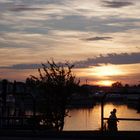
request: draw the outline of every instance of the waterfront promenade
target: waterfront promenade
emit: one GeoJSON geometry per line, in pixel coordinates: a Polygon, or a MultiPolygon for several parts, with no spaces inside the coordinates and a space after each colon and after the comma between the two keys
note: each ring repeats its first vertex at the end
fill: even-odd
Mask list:
{"type": "Polygon", "coordinates": [[[104,139],[111,140],[121,140],[119,139],[127,140],[131,139],[136,140],[140,140],[140,131],[119,131],[115,133],[108,132],[92,131],[64,131],[60,133],[55,132],[41,131],[21,130],[14,130],[10,131],[6,130],[0,130],[0,139],[3,140],[32,140],[30,139],[39,140],[46,140],[44,139],[51,140],[81,140],[79,139],[86,140],[104,140],[104,139]]]}

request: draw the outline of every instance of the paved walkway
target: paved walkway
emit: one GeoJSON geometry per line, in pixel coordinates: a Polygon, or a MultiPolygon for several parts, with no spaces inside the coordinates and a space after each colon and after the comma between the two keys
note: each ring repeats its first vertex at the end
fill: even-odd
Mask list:
{"type": "MultiPolygon", "coordinates": [[[[28,137],[0,137],[0,140],[59,140],[56,138],[42,138],[28,137]]],[[[72,140],[70,139],[58,139],[61,140],[72,140]]],[[[73,140],[74,140],[74,139],[73,138],[73,140]]],[[[76,139],[75,138],[75,140],[76,140],[76,139]]]]}
{"type": "Polygon", "coordinates": [[[40,131],[36,132],[36,133],[32,131],[12,131],[0,130],[0,140],[107,140],[127,140],[140,140],[140,132],[133,131],[135,132],[129,131],[120,131],[115,133],[107,132],[102,133],[98,131],[65,131],[61,133],[51,132],[45,131],[47,132],[40,131]]]}

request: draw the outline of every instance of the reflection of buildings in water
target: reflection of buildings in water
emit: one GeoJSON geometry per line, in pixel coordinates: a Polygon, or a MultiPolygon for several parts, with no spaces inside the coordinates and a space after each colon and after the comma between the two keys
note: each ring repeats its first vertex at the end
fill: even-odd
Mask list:
{"type": "Polygon", "coordinates": [[[136,94],[132,95],[128,95],[127,98],[126,102],[128,107],[134,109],[136,109],[139,113],[140,109],[140,94],[136,94]]]}
{"type": "Polygon", "coordinates": [[[137,111],[138,107],[138,102],[130,101],[128,102],[127,103],[127,107],[131,109],[136,109],[137,111]]]}
{"type": "Polygon", "coordinates": [[[137,109],[138,113],[140,113],[140,97],[139,97],[137,109]]]}
{"type": "Polygon", "coordinates": [[[112,101],[108,101],[104,103],[106,104],[104,105],[109,104],[111,104],[115,106],[117,106],[126,105],[127,107],[127,108],[136,110],[136,112],[137,110],[139,114],[140,112],[139,113],[140,109],[140,102],[138,101],[124,101],[126,102],[119,101],[114,101],[110,102],[112,101]]]}
{"type": "Polygon", "coordinates": [[[127,105],[127,107],[131,109],[131,108],[136,110],[139,111],[140,111],[140,94],[121,94],[123,95],[119,94],[108,94],[106,100],[105,98],[104,103],[108,103],[111,102],[113,104],[118,105],[116,104],[121,105],[127,105]]]}

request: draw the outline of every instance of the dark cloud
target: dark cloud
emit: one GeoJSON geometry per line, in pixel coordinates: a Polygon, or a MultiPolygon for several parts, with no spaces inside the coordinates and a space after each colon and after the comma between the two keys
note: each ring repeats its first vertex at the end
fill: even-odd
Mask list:
{"type": "MultiPolygon", "coordinates": [[[[16,64],[11,66],[1,67],[0,68],[1,69],[37,69],[42,67],[42,63],[41,63],[39,64],[16,64]]],[[[57,64],[61,66],[61,65],[65,65],[65,63],[58,62],[57,64]]],[[[43,63],[44,64],[46,65],[44,66],[49,66],[48,63],[43,63]]]]}
{"type": "MultiPolygon", "coordinates": [[[[140,63],[140,52],[136,53],[130,53],[132,54],[124,53],[118,54],[114,53],[105,55],[101,55],[97,57],[93,58],[89,58],[86,60],[82,61],[78,61],[72,64],[76,65],[75,66],[75,68],[86,68],[92,66],[99,66],[99,64],[117,64],[115,65],[124,64],[133,64],[140,63]]],[[[7,69],[5,68],[12,69],[36,69],[41,67],[41,64],[15,64],[17,65],[13,65],[8,67],[0,67],[2,70],[2,68],[5,69],[3,68],[7,69]]],[[[61,65],[65,65],[64,63],[60,63],[60,62],[57,64],[61,65]]]]}
{"type": "Polygon", "coordinates": [[[103,64],[117,64],[115,65],[119,64],[117,65],[122,64],[131,64],[140,63],[140,52],[138,53],[130,53],[132,54],[124,53],[118,54],[114,53],[112,54],[108,54],[104,56],[105,55],[101,55],[95,58],[88,58],[87,60],[83,61],[81,61],[75,62],[75,66],[79,68],[83,68],[91,66],[96,66],[102,63],[103,64]]]}
{"type": "Polygon", "coordinates": [[[43,8],[31,7],[29,7],[25,5],[14,5],[13,7],[8,10],[17,12],[24,11],[30,11],[43,10],[43,8]]]}
{"type": "Polygon", "coordinates": [[[119,8],[128,6],[135,5],[131,2],[127,2],[117,1],[103,1],[103,6],[108,7],[115,8],[119,8]]]}
{"type": "Polygon", "coordinates": [[[96,36],[98,37],[92,37],[84,39],[84,40],[89,41],[94,41],[107,40],[112,39],[112,37],[100,37],[96,36]]]}
{"type": "Polygon", "coordinates": [[[87,19],[87,18],[83,16],[78,16],[74,15],[72,16],[66,16],[62,19],[61,20],[57,19],[51,19],[47,21],[48,22],[43,24],[43,25],[49,27],[47,28],[52,28],[56,30],[67,30],[82,31],[89,32],[94,31],[92,32],[106,33],[123,32],[134,29],[139,29],[140,27],[139,25],[134,25],[135,22],[140,22],[140,19],[134,18],[122,18],[114,16],[112,16],[108,18],[104,19],[99,17],[94,17],[87,19]],[[117,23],[119,23],[121,26],[114,25],[117,23]]]}
{"type": "Polygon", "coordinates": [[[37,69],[41,67],[41,64],[17,64],[7,67],[0,67],[3,68],[16,69],[37,69]]]}

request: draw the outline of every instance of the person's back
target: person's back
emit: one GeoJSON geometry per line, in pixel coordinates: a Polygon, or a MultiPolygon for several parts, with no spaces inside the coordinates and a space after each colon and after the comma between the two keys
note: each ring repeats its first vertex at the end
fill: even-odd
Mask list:
{"type": "Polygon", "coordinates": [[[108,123],[108,130],[111,131],[117,131],[118,130],[117,127],[117,120],[118,122],[116,115],[116,109],[112,109],[114,110],[110,112],[112,114],[109,116],[108,123]]]}

